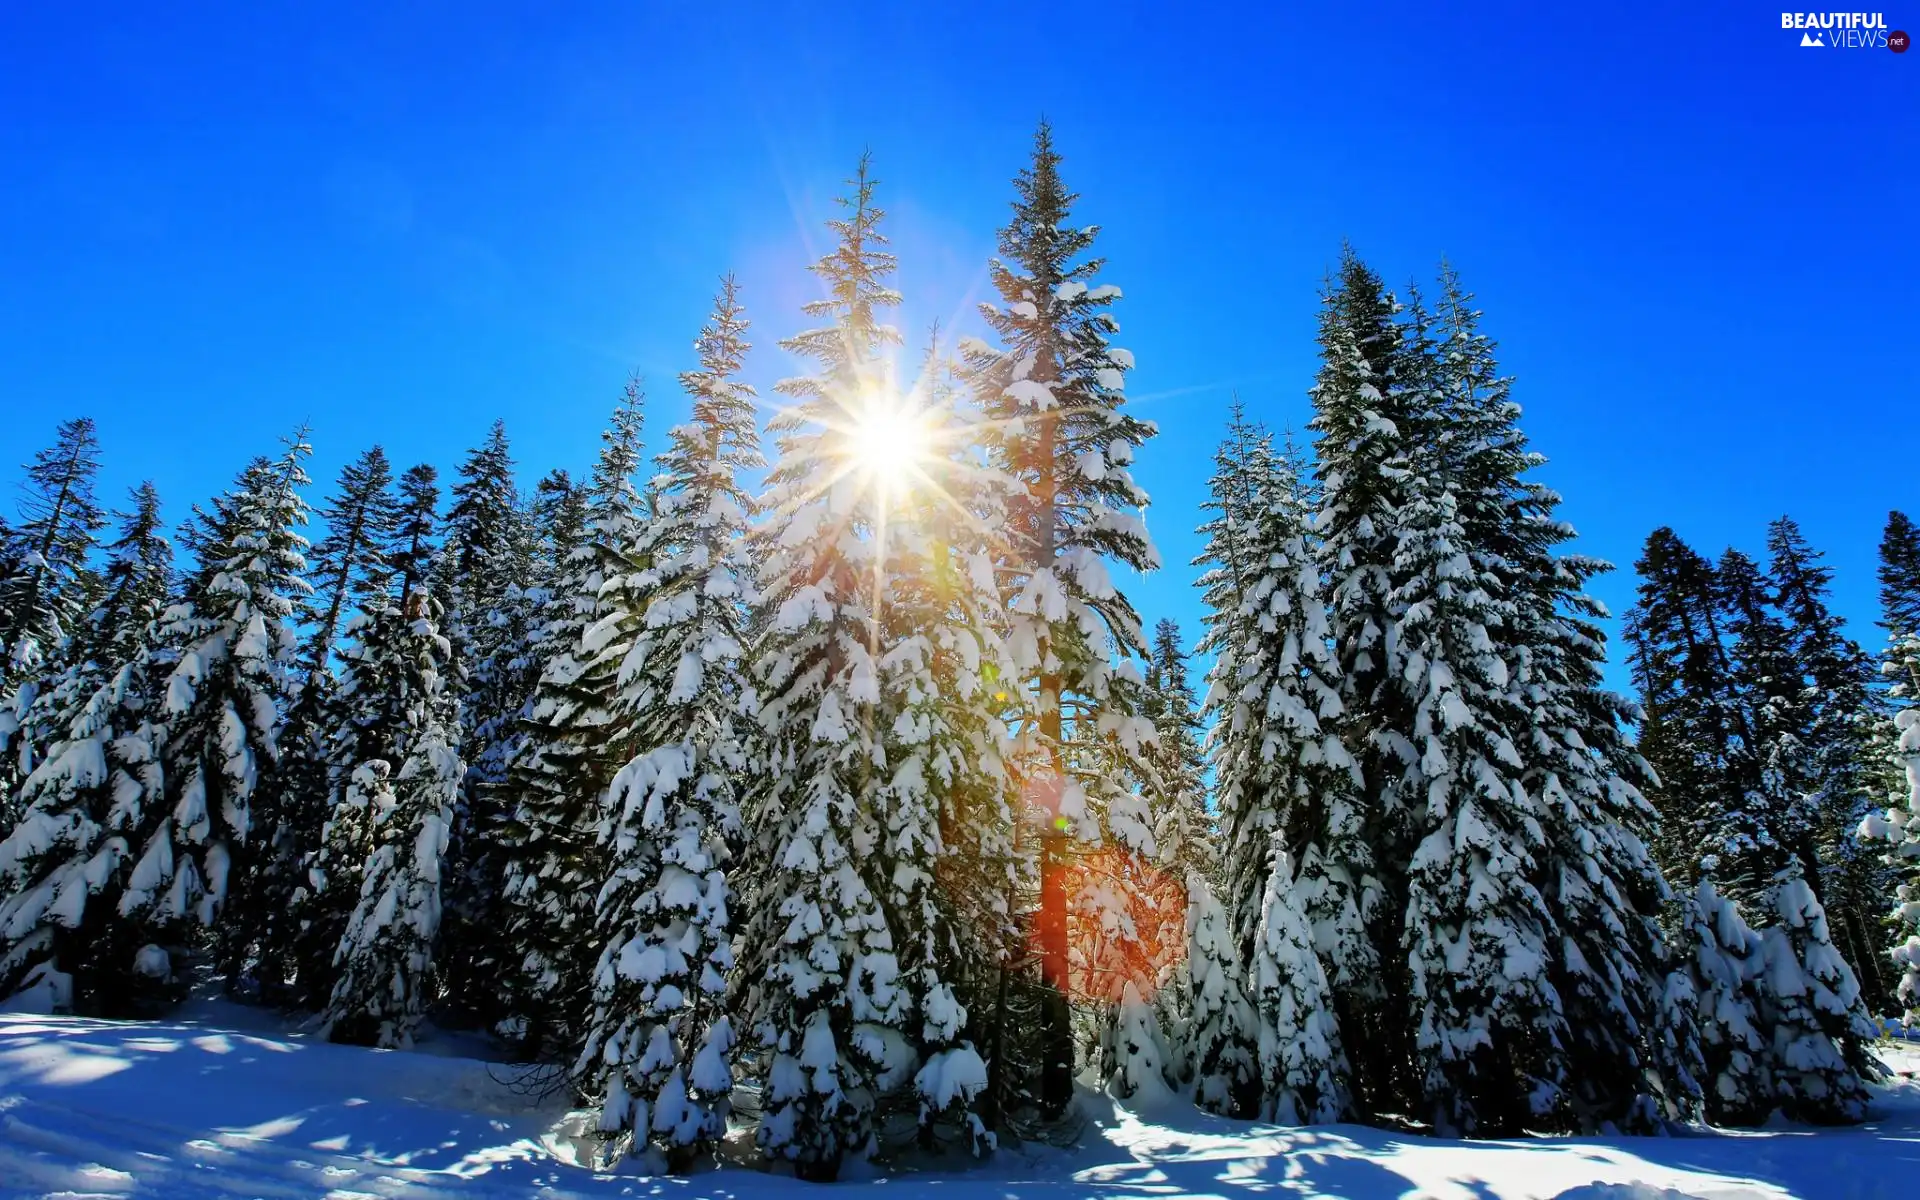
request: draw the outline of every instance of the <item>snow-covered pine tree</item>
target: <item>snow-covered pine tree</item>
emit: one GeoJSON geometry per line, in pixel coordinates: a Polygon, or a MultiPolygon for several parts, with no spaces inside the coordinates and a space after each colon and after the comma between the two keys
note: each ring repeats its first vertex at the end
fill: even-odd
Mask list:
{"type": "Polygon", "coordinates": [[[1184,958],[1187,924],[1185,909],[1192,876],[1211,876],[1216,858],[1211,818],[1207,810],[1206,758],[1203,746],[1204,728],[1189,679],[1187,657],[1177,622],[1164,618],[1155,625],[1141,705],[1142,715],[1154,725],[1157,739],[1142,754],[1152,769],[1142,785],[1148,800],[1156,854],[1149,885],[1130,898],[1136,922],[1150,928],[1143,938],[1157,996],[1180,997],[1185,989],[1166,986],[1184,958]]]}
{"type": "Polygon", "coordinates": [[[334,493],[317,513],[327,528],[307,554],[311,601],[304,606],[310,621],[289,681],[291,694],[280,736],[281,762],[270,783],[280,820],[263,834],[245,873],[234,880],[232,908],[222,930],[222,955],[228,975],[245,975],[264,999],[282,999],[298,970],[301,896],[308,863],[320,848],[332,790],[326,740],[334,721],[335,684],[332,667],[342,626],[371,599],[384,594],[393,574],[387,561],[398,516],[391,466],[383,449],[376,445],[342,468],[334,493]]]}
{"type": "Polygon", "coordinates": [[[879,843],[863,868],[888,917],[900,966],[908,1039],[920,1065],[915,1077],[920,1137],[926,1147],[936,1143],[936,1120],[956,1122],[971,1151],[981,1153],[991,1144],[976,1105],[988,1080],[985,1062],[968,1036],[986,973],[1004,957],[1011,825],[1003,683],[1009,670],[997,632],[1004,624],[991,553],[1002,522],[1000,482],[975,456],[981,437],[977,413],[963,407],[935,327],[919,379],[911,390],[865,420],[910,430],[902,464],[862,463],[863,483],[877,495],[878,579],[884,580],[876,639],[886,776],[873,800],[879,843]]]}
{"type": "Polygon", "coordinates": [[[1283,834],[1272,839],[1272,866],[1264,892],[1263,912],[1250,971],[1252,995],[1257,1012],[1257,1038],[1262,1118],[1286,1125],[1330,1123],[1341,1120],[1349,1110],[1348,1066],[1332,997],[1308,921],[1293,901],[1293,880],[1298,876],[1283,845],[1283,834]]]}
{"type": "Polygon", "coordinates": [[[1243,959],[1229,919],[1203,874],[1190,875],[1186,914],[1188,935],[1185,977],[1188,995],[1178,1051],[1181,1077],[1192,1086],[1196,1103],[1209,1111],[1250,1120],[1261,1115],[1263,1087],[1259,1055],[1259,1027],[1249,994],[1243,959]]]}
{"type": "Polygon", "coordinates": [[[1832,573],[1792,519],[1784,516],[1768,525],[1768,581],[1787,628],[1791,658],[1803,678],[1807,722],[1802,736],[1811,791],[1808,803],[1815,821],[1814,839],[1823,870],[1816,889],[1843,955],[1859,978],[1864,994],[1877,1000],[1892,991],[1882,980],[1880,920],[1887,880],[1875,854],[1855,836],[1861,821],[1882,803],[1873,736],[1888,714],[1875,686],[1877,666],[1861,647],[1847,636],[1829,604],[1832,573]]]}
{"type": "Polygon", "coordinates": [[[59,424],[55,444],[38,452],[25,469],[19,524],[8,531],[8,556],[16,566],[0,583],[0,696],[33,677],[45,661],[56,672],[61,664],[51,661],[64,637],[84,612],[90,587],[88,558],[106,519],[93,494],[99,467],[99,448],[94,422],[82,416],[59,424]]]}
{"type": "Polygon", "coordinates": [[[434,989],[436,944],[442,908],[442,866],[463,772],[450,719],[454,706],[444,693],[450,648],[435,626],[436,606],[427,590],[415,591],[403,611],[384,595],[369,601],[349,669],[381,690],[377,702],[393,723],[361,731],[364,738],[381,743],[382,755],[363,758],[354,766],[333,821],[358,823],[358,842],[367,848],[357,897],[336,952],[336,978],[322,1022],[330,1040],[390,1048],[408,1047],[434,989]]]}
{"type": "Polygon", "coordinates": [[[762,505],[769,515],[757,545],[765,617],[754,653],[757,715],[764,754],[748,804],[749,856],[743,874],[757,882],[744,916],[743,1018],[761,1054],[762,1117],[756,1141],[769,1156],[791,1162],[802,1179],[832,1180],[845,1156],[863,1154],[872,1142],[875,1099],[887,1086],[890,1046],[905,1042],[906,1007],[890,930],[860,866],[879,841],[873,815],[874,792],[886,781],[883,733],[874,720],[881,689],[876,652],[876,496],[854,473],[853,431],[872,406],[890,402],[887,351],[900,337],[877,313],[900,299],[886,284],[895,262],[885,248],[868,161],[863,157],[842,217],[829,223],[838,244],[813,267],[828,293],[805,310],[826,323],[781,345],[816,364],[815,372],[776,385],[792,401],[770,422],[778,450],[762,505]]]}
{"type": "Polygon", "coordinates": [[[363,867],[373,850],[367,804],[372,781],[353,791],[353,774],[362,763],[389,755],[391,734],[401,719],[392,699],[403,692],[393,661],[366,659],[361,653],[371,611],[394,603],[404,612],[415,594],[426,590],[436,551],[437,470],[427,463],[408,468],[398,484],[392,528],[379,560],[387,567],[384,582],[348,620],[336,652],[342,665],[338,678],[329,685],[323,725],[312,732],[304,749],[319,759],[318,766],[293,765],[296,772],[314,769],[325,789],[317,806],[318,833],[301,866],[290,902],[292,996],[301,1006],[320,1011],[330,1002],[336,977],[335,958],[349,917],[358,899],[363,867]]]}
{"type": "MultiPolygon", "coordinates": [[[[1406,763],[1416,755],[1408,739],[1414,717],[1405,688],[1395,683],[1384,643],[1395,622],[1394,593],[1406,578],[1398,560],[1399,513],[1409,505],[1408,485],[1428,472],[1412,458],[1435,440],[1429,397],[1403,378],[1419,364],[1396,317],[1402,308],[1375,272],[1345,247],[1338,274],[1324,292],[1318,337],[1321,362],[1313,389],[1316,477],[1321,497],[1309,548],[1326,592],[1326,633],[1333,659],[1316,670],[1308,712],[1326,712],[1327,744],[1345,747],[1358,774],[1356,811],[1345,816],[1347,852],[1328,848],[1329,861],[1348,864],[1372,961],[1370,986],[1389,996],[1409,996],[1413,985],[1401,941],[1406,920],[1407,868],[1416,847],[1411,809],[1423,799],[1397,786],[1406,763]],[[1321,699],[1328,684],[1338,687],[1336,706],[1321,699]]],[[[1345,1013],[1350,1029],[1358,1105],[1363,1111],[1390,1110],[1419,1090],[1408,1074],[1415,1023],[1398,1014],[1364,1018],[1345,1013]]],[[[1338,980],[1342,969],[1330,960],[1331,974],[1338,980]]]]}
{"type": "Polygon", "coordinates": [[[1710,879],[1702,879],[1681,908],[1682,927],[1677,946],[1682,957],[1675,970],[1696,1017],[1702,1076],[1698,1080],[1708,1121],[1721,1125],[1752,1125],[1763,1121],[1775,1105],[1770,1046],[1755,1009],[1753,980],[1765,969],[1764,943],[1749,927],[1736,904],[1716,891],[1710,879]]]}
{"type": "Polygon", "coordinates": [[[1036,132],[1031,163],[1016,176],[1012,221],[1002,230],[990,275],[1000,301],[981,308],[1000,345],[963,344],[969,382],[994,434],[988,443],[989,460],[1012,482],[1007,505],[1008,552],[1002,570],[1014,699],[1024,710],[1016,756],[1039,822],[1041,898],[1036,925],[1043,979],[1050,992],[1041,1020],[1045,1046],[1040,1075],[1043,1108],[1057,1115],[1072,1098],[1073,1046],[1068,995],[1070,898],[1084,921],[1102,922],[1122,905],[1110,887],[1085,887],[1069,898],[1069,860],[1073,839],[1108,841],[1111,854],[1150,853],[1151,832],[1140,797],[1123,789],[1151,727],[1135,717],[1142,680],[1134,658],[1146,651],[1138,615],[1113,578],[1112,565],[1150,571],[1160,563],[1139,513],[1149,501],[1128,467],[1155,427],[1125,409],[1125,372],[1134,365],[1131,352],[1110,345],[1119,325],[1109,311],[1121,290],[1096,281],[1105,261],[1091,254],[1099,227],[1070,224],[1075,196],[1062,181],[1051,129],[1043,122],[1036,132]]]}
{"type": "Polygon", "coordinates": [[[1890,691],[1897,710],[1891,724],[1892,758],[1900,770],[1891,794],[1893,802],[1884,814],[1871,814],[1861,823],[1861,837],[1889,844],[1886,863],[1892,884],[1890,922],[1898,929],[1891,952],[1897,983],[1894,990],[1910,1019],[1920,1020],[1920,529],[1901,512],[1890,512],[1880,550],[1879,581],[1883,623],[1891,642],[1883,668],[1894,683],[1890,691]]]}
{"type": "Polygon", "coordinates": [[[304,578],[306,541],[297,531],[307,518],[304,463],[311,451],[300,430],[277,460],[257,459],[203,521],[194,545],[198,563],[181,599],[157,619],[155,636],[173,664],[163,686],[165,815],[141,851],[121,906],[159,924],[191,918],[211,927],[224,908],[235,871],[245,872],[248,853],[281,819],[261,781],[279,762],[278,740],[297,643],[293,619],[309,590],[304,578]]]}
{"type": "Polygon", "coordinates": [[[23,986],[58,984],[59,997],[81,1011],[124,1016],[144,990],[133,984],[135,956],[152,932],[119,910],[132,853],[157,815],[163,797],[157,751],[159,733],[152,724],[154,682],[145,642],[149,625],[163,610],[171,575],[171,548],[160,529],[159,497],[150,482],[136,488],[104,571],[102,600],[75,631],[70,665],[40,693],[41,727],[57,733],[18,793],[23,816],[0,846],[0,998],[23,986]]]}
{"type": "Polygon", "coordinates": [[[334,494],[316,514],[326,525],[326,535],[314,542],[309,558],[309,577],[313,591],[313,619],[301,653],[305,676],[311,680],[327,674],[342,623],[373,596],[385,593],[391,568],[384,559],[392,543],[398,513],[392,489],[393,471],[382,447],[375,445],[341,469],[334,494]]]}
{"type": "Polygon", "coordinates": [[[1794,1120],[1822,1123],[1856,1122],[1866,1117],[1867,1083],[1877,1080],[1882,1072],[1867,1047],[1877,1034],[1861,997],[1855,976],[1830,940],[1826,916],[1796,861],[1791,859],[1774,879],[1769,898],[1772,924],[1761,933],[1763,962],[1753,982],[1762,1035],[1771,1040],[1770,1068],[1776,1098],[1784,1115],[1794,1120]]]}
{"type": "Polygon", "coordinates": [[[1808,722],[1808,696],[1793,658],[1788,632],[1773,608],[1765,580],[1754,562],[1738,550],[1728,549],[1716,566],[1716,585],[1722,608],[1723,627],[1732,640],[1729,659],[1740,736],[1731,764],[1734,784],[1744,790],[1744,804],[1715,877],[1725,892],[1745,902],[1763,903],[1774,887],[1774,876],[1790,856],[1798,861],[1804,878],[1817,881],[1821,869],[1815,842],[1817,815],[1812,806],[1811,765],[1804,735],[1808,722]]]}
{"type": "Polygon", "coordinates": [[[1638,748],[1658,777],[1648,792],[1661,820],[1654,848],[1664,874],[1678,886],[1690,889],[1704,876],[1722,878],[1722,864],[1741,855],[1754,840],[1756,823],[1734,778],[1732,763],[1740,750],[1740,715],[1735,701],[1712,565],[1668,527],[1650,533],[1635,568],[1640,578],[1636,604],[1625,625],[1631,666],[1643,713],[1638,748]]]}
{"type": "Polygon", "coordinates": [[[1548,979],[1567,1018],[1569,1106],[1578,1127],[1630,1126],[1647,1129],[1681,1113],[1692,1091],[1685,1027],[1662,1029],[1667,952],[1659,920],[1668,892],[1645,841],[1655,815],[1639,789],[1651,776],[1623,729],[1638,714],[1630,703],[1604,688],[1606,609],[1583,592],[1587,580],[1612,568],[1602,561],[1560,551],[1575,532],[1555,515],[1560,497],[1526,475],[1546,460],[1527,448],[1508,381],[1498,370],[1492,341],[1479,331],[1479,314],[1452,268],[1442,265],[1440,306],[1418,342],[1433,349],[1421,377],[1433,390],[1441,468],[1452,478],[1469,561],[1513,607],[1495,646],[1506,662],[1507,685],[1528,722],[1511,733],[1522,764],[1518,789],[1539,799],[1548,846],[1538,889],[1565,942],[1548,961],[1548,979]]]}
{"type": "Polygon", "coordinates": [[[1519,782],[1523,763],[1515,743],[1530,726],[1529,715],[1508,688],[1510,676],[1492,634],[1516,625],[1515,602],[1474,562],[1453,493],[1444,480],[1409,480],[1407,505],[1396,514],[1399,584],[1390,601],[1394,618],[1384,640],[1389,679],[1403,681],[1414,707],[1410,724],[1395,732],[1409,748],[1396,789],[1406,799],[1419,839],[1410,862],[1404,944],[1412,976],[1413,1018],[1426,1115],[1442,1130],[1496,1135],[1565,1122],[1569,1030],[1548,970],[1564,936],[1536,882],[1550,877],[1543,804],[1519,782]]]}
{"type": "Polygon", "coordinates": [[[510,968],[497,955],[502,877],[501,834],[511,814],[502,788],[519,736],[518,725],[540,670],[528,650],[540,606],[536,538],[514,477],[515,466],[503,421],[495,421],[484,443],[469,452],[452,487],[433,593],[444,602],[444,629],[453,653],[447,685],[458,698],[460,757],[467,766],[447,859],[445,945],[440,965],[451,995],[488,1023],[500,1016],[498,978],[510,968]]]}
{"type": "Polygon", "coordinates": [[[576,1074],[601,1106],[600,1130],[629,1148],[657,1147],[670,1170],[681,1171],[726,1132],[736,1035],[726,1007],[727,976],[732,967],[730,845],[740,834],[739,791],[749,772],[739,709],[747,687],[744,653],[746,604],[751,601],[753,568],[746,537],[751,504],[737,476],[761,466],[751,388],[737,380],[747,350],[746,321],[734,281],[727,277],[697,344],[701,365],[679,379],[693,406],[690,421],[672,430],[656,481],[654,518],[642,531],[636,557],[646,563],[648,608],[618,674],[619,693],[611,701],[635,751],[614,776],[607,794],[607,825],[600,850],[609,872],[598,890],[597,935],[604,946],[594,975],[592,1013],[576,1074]]]}
{"type": "Polygon", "coordinates": [[[507,792],[514,806],[502,834],[505,1003],[499,1028],[532,1056],[573,1058],[592,1010],[592,969],[607,936],[593,925],[597,892],[607,879],[605,802],[607,786],[633,749],[632,714],[616,712],[622,665],[645,618],[644,589],[627,581],[640,573],[634,553],[645,527],[634,477],[642,462],[643,392],[631,379],[602,436],[603,445],[589,483],[578,490],[581,508],[577,533],[557,524],[553,548],[566,552],[549,592],[535,651],[543,666],[509,769],[507,792]]]}
{"type": "Polygon", "coordinates": [[[1339,668],[1331,646],[1319,568],[1311,554],[1294,465],[1273,453],[1267,434],[1245,423],[1237,409],[1218,454],[1208,507],[1218,515],[1201,528],[1209,543],[1198,563],[1206,568],[1200,581],[1210,613],[1201,651],[1215,656],[1205,711],[1214,724],[1209,743],[1222,824],[1221,876],[1239,960],[1249,964],[1258,939],[1275,832],[1282,833],[1301,876],[1294,882],[1345,1021],[1362,1027],[1367,1006],[1378,997],[1377,959],[1365,924],[1378,900],[1364,808],[1357,788],[1354,761],[1337,732],[1342,714],[1339,668]]]}

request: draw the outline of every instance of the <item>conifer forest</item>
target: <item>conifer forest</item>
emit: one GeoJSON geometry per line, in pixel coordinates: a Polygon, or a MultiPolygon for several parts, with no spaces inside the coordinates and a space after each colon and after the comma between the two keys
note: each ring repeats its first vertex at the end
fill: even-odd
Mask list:
{"type": "Polygon", "coordinates": [[[858,161],[807,265],[805,331],[773,343],[755,332],[761,304],[716,262],[711,308],[686,312],[681,372],[612,394],[590,474],[520,460],[503,422],[456,462],[392,461],[377,429],[290,426],[248,462],[210,462],[203,495],[103,494],[100,432],[89,415],[49,413],[0,535],[0,996],[20,1011],[159,1021],[200,987],[346,1045],[405,1050],[429,1027],[473,1031],[536,1087],[590,1113],[601,1160],[697,1171],[731,1135],[801,1180],[834,1181],[850,1162],[901,1147],[967,1161],[1063,1128],[1086,1092],[1292,1127],[1345,1123],[1469,1139],[1863,1121],[1886,1068],[1870,1049],[1889,1018],[1920,1015],[1920,526],[1892,511],[1879,547],[1880,624],[1864,642],[1833,607],[1834,572],[1789,513],[1724,552],[1654,528],[1631,565],[1635,602],[1615,619],[1588,590],[1610,565],[1581,553],[1495,348],[1502,314],[1476,306],[1468,261],[1399,287],[1352,247],[1328,246],[1313,373],[1275,390],[1310,398],[1311,422],[1289,430],[1258,396],[1178,412],[1217,429],[1198,560],[1163,561],[1133,469],[1156,454],[1157,423],[1129,403],[1124,294],[1102,256],[1099,195],[1076,195],[1070,151],[1043,122],[1012,179],[985,302],[961,335],[901,329],[881,158],[858,161]],[[1205,623],[1184,630],[1127,595],[1146,571],[1192,580],[1205,623]],[[334,480],[308,477],[320,438],[355,456],[334,480]],[[648,409],[670,388],[689,419],[668,429],[648,409]],[[771,390],[745,381],[753,358],[792,372],[771,390]]]}

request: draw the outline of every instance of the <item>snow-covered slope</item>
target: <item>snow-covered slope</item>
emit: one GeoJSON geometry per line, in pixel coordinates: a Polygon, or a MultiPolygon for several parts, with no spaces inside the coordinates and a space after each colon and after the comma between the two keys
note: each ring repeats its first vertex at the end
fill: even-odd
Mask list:
{"type": "MultiPolygon", "coordinates": [[[[715,1171],[682,1180],[596,1174],[575,1166],[558,1105],[526,1096],[513,1069],[461,1058],[336,1047],[263,1027],[257,1014],[222,1008],[203,1021],[125,1024],[64,1017],[0,1015],[0,1196],[270,1197],[607,1196],[789,1200],[802,1184],[745,1170],[715,1171]]],[[[1184,1105],[1133,1114],[1085,1097],[1092,1121],[1075,1149],[1011,1152],[972,1170],[904,1176],[873,1167],[871,1182],[841,1186],[886,1196],[927,1195],[955,1200],[1114,1196],[1446,1198],[1795,1197],[1910,1197],[1920,1170],[1920,1050],[1887,1050],[1888,1061],[1905,1074],[1876,1096],[1875,1119],[1862,1128],[1819,1131],[1785,1128],[1745,1134],[1646,1139],[1465,1143],[1428,1140],[1350,1126],[1284,1130],[1210,1118],[1184,1105]]]]}

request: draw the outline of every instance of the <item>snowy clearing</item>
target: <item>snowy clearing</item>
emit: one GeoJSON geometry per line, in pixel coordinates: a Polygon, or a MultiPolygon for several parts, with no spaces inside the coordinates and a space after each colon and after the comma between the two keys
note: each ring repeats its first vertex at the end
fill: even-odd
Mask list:
{"type": "MultiPolygon", "coordinates": [[[[141,1023],[0,1014],[0,1195],[8,1197],[428,1197],[452,1193],[483,1196],[649,1196],[743,1200],[793,1194],[799,1183],[736,1168],[679,1179],[597,1174],[573,1165],[558,1106],[528,1098],[511,1086],[512,1070],[465,1058],[333,1046],[271,1028],[267,1015],[220,1006],[196,1020],[141,1023]]],[[[943,1173],[896,1173],[869,1166],[865,1182],[832,1186],[987,1200],[1033,1197],[1184,1196],[1567,1198],[1910,1197],[1920,1153],[1920,1048],[1883,1046],[1882,1055],[1901,1075],[1875,1096],[1874,1119],[1861,1128],[1815,1131],[1784,1126],[1760,1132],[1667,1138],[1468,1143],[1424,1139],[1353,1126],[1284,1129],[1211,1118],[1181,1103],[1155,1113],[1129,1113],[1088,1094],[1080,1101],[1091,1119],[1077,1148],[1010,1151],[981,1166],[943,1173]]],[[[444,1040],[424,1049],[460,1050],[444,1040]]]]}

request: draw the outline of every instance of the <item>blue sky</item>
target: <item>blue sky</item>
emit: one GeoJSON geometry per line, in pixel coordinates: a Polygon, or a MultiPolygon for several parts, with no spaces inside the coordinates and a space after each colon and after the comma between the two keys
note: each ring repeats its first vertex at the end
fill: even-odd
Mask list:
{"type": "MultiPolygon", "coordinates": [[[[872,148],[901,265],[905,330],[968,321],[1035,119],[1053,120],[1085,221],[1101,223],[1138,405],[1164,429],[1139,461],[1167,568],[1137,587],[1143,611],[1197,623],[1189,559],[1211,451],[1232,392],[1271,425],[1305,425],[1317,286],[1347,237],[1390,281],[1424,278],[1445,254],[1477,294],[1582,548],[1622,565],[1598,590],[1623,611],[1639,542],[1664,522],[1704,550],[1759,546],[1767,519],[1791,511],[1839,572],[1840,606],[1872,643],[1874,549],[1888,508],[1920,509],[1912,449],[1920,304],[1920,53],[1806,48],[1759,6],[1266,5],[1193,9],[1116,4],[902,5],[484,4],[391,6],[12,5],[0,19],[0,462],[22,462],[66,415],[91,413],[102,426],[108,495],[151,476],[178,518],[303,417],[314,423],[316,497],[344,460],[378,439],[400,464],[429,459],[449,470],[496,416],[505,418],[528,483],[554,464],[581,471],[628,372],[649,378],[655,434],[685,411],[674,387],[720,272],[737,271],[755,327],[751,378],[764,389],[792,367],[773,342],[799,329],[830,200],[864,148],[872,148]]],[[[1920,0],[1888,23],[1920,31],[1920,0]]]]}

